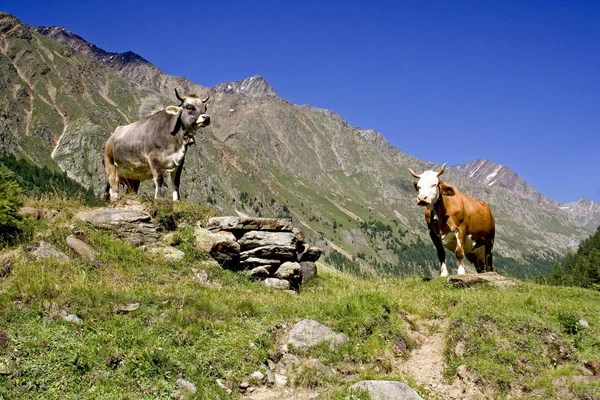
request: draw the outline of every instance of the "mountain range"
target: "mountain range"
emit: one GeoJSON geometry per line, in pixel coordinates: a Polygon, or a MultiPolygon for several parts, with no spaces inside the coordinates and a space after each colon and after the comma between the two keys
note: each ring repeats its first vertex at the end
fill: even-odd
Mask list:
{"type": "MultiPolygon", "coordinates": [[[[209,111],[213,123],[196,137],[196,145],[188,151],[181,184],[183,200],[210,203],[221,213],[292,217],[310,239],[325,248],[328,254],[339,253],[362,273],[401,274],[428,271],[436,267],[435,251],[429,242],[422,209],[418,207],[409,168],[420,171],[440,166],[407,155],[393,146],[377,131],[353,127],[335,112],[304,105],[295,105],[285,100],[260,76],[220,84],[212,88],[201,86],[185,78],[166,75],[148,61],[133,52],[113,53],[103,50],[61,27],[29,27],[7,13],[0,14],[0,152],[10,152],[38,165],[62,170],[79,183],[101,194],[105,183],[102,161],[102,146],[116,126],[135,121],[155,109],[177,103],[173,90],[201,95],[211,92],[209,111]]],[[[561,204],[542,195],[510,169],[487,160],[447,168],[443,178],[465,192],[489,203],[497,220],[496,267],[517,275],[528,276],[549,272],[551,260],[574,248],[600,224],[600,204],[584,199],[570,204],[561,204]]],[[[152,184],[148,182],[142,185],[142,192],[152,193],[152,184]]]]}

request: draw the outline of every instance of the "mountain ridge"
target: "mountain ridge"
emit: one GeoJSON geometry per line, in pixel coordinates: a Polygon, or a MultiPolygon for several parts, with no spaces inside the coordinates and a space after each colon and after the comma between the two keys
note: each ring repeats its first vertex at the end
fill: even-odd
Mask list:
{"type": "MultiPolygon", "coordinates": [[[[440,167],[429,162],[417,159],[394,147],[378,131],[354,127],[333,111],[296,105],[278,96],[261,96],[260,89],[249,94],[241,90],[243,80],[234,86],[240,90],[212,90],[209,111],[213,124],[204,130],[186,156],[186,164],[182,179],[182,197],[194,202],[209,202],[221,213],[237,212],[261,216],[291,216],[301,222],[312,242],[323,247],[328,254],[338,251],[348,255],[363,273],[394,274],[434,273],[438,263],[428,237],[421,208],[417,206],[409,167],[417,171],[440,167]]],[[[21,24],[21,33],[2,37],[3,55],[0,59],[0,69],[7,72],[3,92],[8,100],[3,113],[9,116],[0,136],[23,147],[22,156],[57,166],[80,183],[100,194],[105,184],[101,153],[103,144],[115,127],[141,118],[153,109],[175,103],[173,88],[178,88],[202,95],[210,89],[183,78],[165,75],[155,66],[145,64],[131,54],[132,63],[113,68],[95,57],[91,57],[21,24]],[[23,135],[30,119],[29,135],[23,135]],[[18,69],[24,74],[8,73],[18,69]]],[[[449,168],[444,177],[462,190],[491,204],[496,217],[498,238],[496,246],[498,265],[522,276],[548,272],[548,264],[532,264],[529,257],[550,259],[572,248],[590,234],[590,228],[578,226],[564,211],[559,214],[542,208],[530,200],[524,201],[508,188],[486,185],[449,168]]],[[[151,182],[141,187],[141,193],[152,193],[151,182]]],[[[259,78],[257,88],[268,89],[259,78]]],[[[18,25],[15,21],[1,33],[18,25]]]]}

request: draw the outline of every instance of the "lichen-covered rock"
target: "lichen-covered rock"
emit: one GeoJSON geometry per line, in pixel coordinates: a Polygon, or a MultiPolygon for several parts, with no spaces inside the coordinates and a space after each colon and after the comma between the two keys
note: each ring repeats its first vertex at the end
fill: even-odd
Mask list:
{"type": "Polygon", "coordinates": [[[316,321],[308,319],[305,319],[295,324],[289,334],[287,343],[299,348],[309,348],[324,342],[329,344],[332,349],[348,342],[348,337],[343,334],[334,332],[332,329],[316,321]]]}
{"type": "Polygon", "coordinates": [[[367,392],[372,400],[423,400],[418,394],[418,393],[405,383],[393,381],[364,380],[366,381],[361,381],[351,386],[350,390],[354,391],[363,390],[367,392]]]}
{"type": "Polygon", "coordinates": [[[299,261],[315,262],[319,259],[322,254],[323,250],[319,248],[314,246],[311,246],[306,249],[306,251],[299,255],[299,261]]]}
{"type": "Polygon", "coordinates": [[[258,266],[248,271],[248,276],[249,276],[255,279],[265,279],[269,277],[271,275],[268,269],[264,266],[258,266]]]}
{"type": "Polygon", "coordinates": [[[206,228],[211,231],[235,231],[239,230],[244,231],[250,231],[254,230],[261,231],[271,231],[290,232],[294,229],[290,219],[259,218],[247,217],[224,216],[226,217],[216,217],[210,218],[206,228]]]}
{"type": "Polygon", "coordinates": [[[240,264],[243,269],[252,269],[259,266],[263,266],[270,270],[277,269],[281,264],[281,260],[273,259],[265,259],[252,257],[247,259],[240,261],[240,264]]]}

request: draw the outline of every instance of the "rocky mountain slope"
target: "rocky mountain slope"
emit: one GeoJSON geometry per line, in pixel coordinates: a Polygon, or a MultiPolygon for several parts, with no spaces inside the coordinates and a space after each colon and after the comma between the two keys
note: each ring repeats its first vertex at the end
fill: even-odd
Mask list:
{"type": "Polygon", "coordinates": [[[567,203],[562,204],[545,196],[538,191],[515,172],[505,166],[497,164],[489,160],[478,160],[467,164],[454,166],[451,168],[458,171],[472,179],[490,186],[499,186],[507,189],[529,201],[539,204],[539,206],[551,212],[568,216],[576,225],[586,227],[593,229],[600,224],[600,204],[587,199],[581,199],[575,202],[567,203]]]}
{"type": "MultiPolygon", "coordinates": [[[[257,76],[238,82],[227,82],[213,88],[209,110],[213,123],[198,136],[196,145],[188,153],[182,180],[182,195],[190,201],[212,203],[219,211],[262,216],[290,216],[301,225],[310,240],[330,253],[334,250],[349,258],[347,267],[361,273],[402,274],[427,271],[438,263],[428,238],[422,212],[416,204],[412,180],[407,167],[420,171],[436,166],[408,155],[395,148],[376,131],[357,129],[333,112],[306,106],[296,106],[279,97],[264,79],[257,76]]],[[[0,68],[1,72],[0,91],[4,98],[0,111],[0,143],[3,151],[14,152],[37,163],[57,165],[77,181],[99,193],[105,184],[101,162],[102,145],[115,127],[147,115],[153,108],[175,103],[173,89],[204,94],[208,89],[180,77],[168,76],[134,53],[115,54],[101,50],[62,28],[30,28],[7,14],[0,14],[0,68]]],[[[516,195],[514,189],[480,182],[451,168],[443,177],[465,191],[490,203],[497,220],[497,266],[527,276],[548,271],[548,265],[531,264],[531,257],[550,258],[575,246],[592,231],[585,223],[578,223],[565,212],[559,213],[516,195]]]]}

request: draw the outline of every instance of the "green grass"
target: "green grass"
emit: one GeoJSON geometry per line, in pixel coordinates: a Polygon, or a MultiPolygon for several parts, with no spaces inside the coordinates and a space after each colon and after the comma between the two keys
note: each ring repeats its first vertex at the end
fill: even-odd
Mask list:
{"type": "MultiPolygon", "coordinates": [[[[325,345],[308,350],[290,350],[302,359],[315,358],[341,372],[329,378],[320,372],[300,372],[290,385],[322,392],[322,398],[343,399],[348,386],[361,379],[394,379],[410,383],[425,399],[437,397],[394,366],[417,348],[405,315],[428,331],[446,326],[445,377],[451,383],[460,364],[482,376],[483,384],[503,399],[516,386],[550,399],[558,397],[552,380],[580,375],[583,360],[600,359],[600,293],[591,290],[520,283],[509,291],[486,288],[456,289],[443,279],[365,279],[322,267],[317,278],[305,284],[296,296],[268,289],[240,274],[213,267],[206,268],[209,278],[218,285],[206,288],[197,282],[191,269],[208,257],[194,249],[191,227],[177,229],[182,241],[177,246],[187,254],[183,261],[173,263],[145,252],[102,231],[83,226],[85,241],[102,251],[96,263],[76,259],[63,265],[53,261],[36,261],[28,251],[12,262],[12,273],[0,279],[0,330],[8,336],[7,344],[0,347],[0,358],[16,363],[12,375],[0,375],[0,398],[74,398],[141,399],[167,398],[174,392],[178,376],[194,383],[198,389],[195,399],[231,398],[215,384],[218,377],[234,389],[254,371],[263,369],[288,328],[301,319],[311,318],[349,336],[350,342],[333,351],[325,345]],[[84,325],[74,325],[60,318],[61,309],[83,318],[84,325]],[[124,314],[118,311],[119,304],[141,303],[139,310],[124,314]],[[465,352],[459,356],[453,351],[459,341],[464,344],[465,352]],[[587,330],[573,324],[581,318],[590,322],[587,330]],[[400,342],[406,350],[401,354],[393,350],[400,342]]],[[[62,201],[60,216],[53,222],[43,220],[32,223],[34,241],[19,245],[37,244],[38,234],[72,256],[63,239],[72,231],[70,218],[80,207],[76,201],[62,201]]],[[[575,398],[597,398],[600,388],[596,383],[571,383],[569,389],[575,398]]],[[[211,211],[182,203],[173,213],[189,219],[205,219],[211,211]]],[[[59,208],[56,199],[28,203],[38,207],[59,208]]],[[[167,205],[156,207],[164,213],[167,205]]]]}

